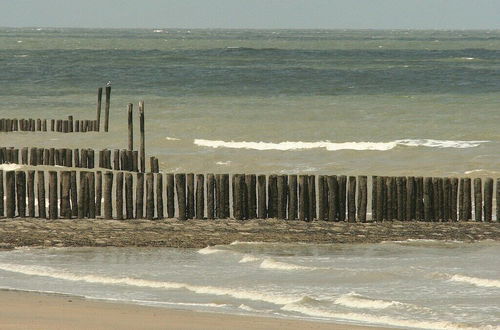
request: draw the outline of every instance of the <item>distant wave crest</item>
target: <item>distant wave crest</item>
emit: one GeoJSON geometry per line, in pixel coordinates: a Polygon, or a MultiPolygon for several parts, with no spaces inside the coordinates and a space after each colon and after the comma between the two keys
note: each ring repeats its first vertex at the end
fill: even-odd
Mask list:
{"type": "Polygon", "coordinates": [[[415,147],[448,148],[470,148],[477,147],[481,144],[490,141],[470,141],[448,140],[418,139],[404,139],[387,142],[341,142],[319,141],[315,142],[291,141],[287,141],[275,143],[270,142],[228,141],[200,139],[195,139],[194,144],[202,147],[221,148],[246,149],[261,150],[279,150],[283,151],[317,149],[326,149],[327,151],[350,150],[364,151],[362,150],[385,151],[393,149],[398,146],[415,147]]]}
{"type": "Polygon", "coordinates": [[[455,275],[451,276],[450,281],[466,283],[482,287],[493,287],[500,288],[500,280],[485,279],[481,278],[472,277],[461,275],[455,275]]]}
{"type": "Polygon", "coordinates": [[[286,270],[313,270],[318,269],[315,267],[310,267],[293,264],[284,262],[277,261],[273,259],[269,258],[267,258],[260,264],[260,268],[265,269],[286,270]]]}

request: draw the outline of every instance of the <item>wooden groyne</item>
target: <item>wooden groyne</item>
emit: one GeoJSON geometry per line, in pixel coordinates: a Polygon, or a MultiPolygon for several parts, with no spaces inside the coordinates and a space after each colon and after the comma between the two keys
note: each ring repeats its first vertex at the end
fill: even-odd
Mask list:
{"type": "Polygon", "coordinates": [[[286,220],[346,222],[389,221],[395,220],[406,221],[447,222],[468,221],[492,222],[494,212],[500,220],[500,178],[494,186],[494,179],[466,178],[408,177],[320,175],[278,175],[230,174],[137,173],[118,171],[51,171],[17,170],[13,171],[0,171],[0,200],[6,200],[0,207],[0,216],[10,218],[18,217],[59,218],[149,219],[177,218],[181,220],[190,219],[266,219],[273,218],[286,220]]]}

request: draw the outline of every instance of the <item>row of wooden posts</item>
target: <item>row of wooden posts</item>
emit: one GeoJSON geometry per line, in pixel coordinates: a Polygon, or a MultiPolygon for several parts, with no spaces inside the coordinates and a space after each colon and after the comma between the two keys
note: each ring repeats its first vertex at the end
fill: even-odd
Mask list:
{"type": "MultiPolygon", "coordinates": [[[[50,148],[24,147],[20,149],[12,147],[0,147],[0,164],[5,164],[9,163],[36,166],[40,165],[51,166],[59,166],[85,168],[91,169],[95,168],[95,158],[96,152],[92,149],[88,148],[82,149],[58,148],[50,148]]],[[[97,151],[98,157],[98,167],[108,169],[139,172],[139,164],[139,152],[135,150],[117,149],[111,150],[105,149],[97,151]]],[[[151,155],[150,160],[150,171],[154,173],[159,173],[159,162],[157,157],[151,155]]],[[[145,172],[146,168],[140,170],[145,172]]]]}
{"type": "MultiPolygon", "coordinates": [[[[404,221],[493,221],[493,179],[414,177],[393,177],[371,176],[371,196],[369,196],[368,176],[297,175],[191,174],[135,173],[118,171],[17,171],[0,171],[0,201],[6,201],[0,204],[0,216],[15,217],[63,218],[148,219],[176,218],[181,219],[223,219],[232,217],[238,220],[272,218],[309,221],[315,220],[356,222],[397,220],[404,221]],[[371,217],[367,216],[369,200],[371,204],[371,217]],[[48,213],[46,192],[48,177],[48,213]]],[[[500,219],[500,179],[496,181],[496,219],[500,219]]]]}
{"type": "MultiPolygon", "coordinates": [[[[36,131],[41,132],[45,132],[49,131],[54,132],[70,133],[77,132],[100,132],[100,122],[102,103],[102,88],[98,88],[96,120],[74,120],[71,115],[66,119],[36,119],[30,118],[26,119],[8,118],[0,118],[0,132],[12,132],[17,131],[32,132],[36,131]],[[50,122],[50,128],[48,125],[50,122]]],[[[111,91],[111,86],[106,86],[105,91],[106,96],[105,105],[104,132],[108,132],[109,128],[109,115],[111,91]]]]}

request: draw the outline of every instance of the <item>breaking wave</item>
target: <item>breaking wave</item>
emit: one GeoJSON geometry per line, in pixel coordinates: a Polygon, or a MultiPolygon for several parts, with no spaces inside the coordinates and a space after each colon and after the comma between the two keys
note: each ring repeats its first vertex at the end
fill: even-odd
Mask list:
{"type": "Polygon", "coordinates": [[[315,267],[310,267],[298,265],[277,261],[270,258],[266,258],[260,265],[260,268],[265,269],[286,270],[313,270],[318,269],[315,267]]]}
{"type": "Polygon", "coordinates": [[[385,151],[393,149],[398,146],[417,147],[446,148],[473,148],[490,141],[466,141],[444,140],[422,139],[405,139],[386,142],[339,142],[339,143],[327,141],[308,142],[296,141],[297,142],[288,141],[276,143],[267,142],[227,141],[217,140],[195,139],[194,144],[202,147],[221,148],[264,150],[279,150],[283,151],[317,149],[326,149],[327,151],[350,150],[364,151],[362,150],[385,151]]]}
{"type": "Polygon", "coordinates": [[[336,299],[335,302],[337,304],[352,308],[380,309],[384,309],[393,306],[403,305],[405,304],[397,301],[389,301],[373,299],[361,296],[353,292],[345,294],[336,299]]]}
{"type": "Polygon", "coordinates": [[[455,275],[451,276],[450,281],[466,283],[471,284],[482,287],[493,287],[500,288],[500,280],[485,279],[481,278],[472,277],[461,275],[455,275]]]}
{"type": "Polygon", "coordinates": [[[213,254],[223,252],[225,251],[209,246],[204,248],[203,248],[197,251],[200,254],[208,255],[209,254],[213,254]]]}

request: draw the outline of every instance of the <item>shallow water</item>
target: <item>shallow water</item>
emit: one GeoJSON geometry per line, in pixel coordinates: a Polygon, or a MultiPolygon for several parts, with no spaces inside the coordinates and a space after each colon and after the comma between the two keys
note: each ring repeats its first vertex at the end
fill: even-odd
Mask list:
{"type": "Polygon", "coordinates": [[[90,119],[95,115],[95,89],[110,80],[113,84],[111,118],[111,134],[66,135],[45,133],[0,134],[1,145],[22,146],[54,146],[108,148],[126,148],[126,104],[146,100],[147,153],[159,157],[163,171],[235,173],[308,173],[386,175],[456,175],[497,176],[500,168],[497,152],[500,146],[499,123],[500,91],[500,31],[425,31],[261,30],[93,30],[71,29],[1,29],[0,33],[0,104],[0,117],[38,117],[59,118],[71,114],[77,119],[90,119]]]}
{"type": "Polygon", "coordinates": [[[0,253],[0,287],[13,289],[58,292],[100,299],[129,302],[139,304],[228,313],[306,319],[418,329],[500,329],[500,260],[498,256],[499,244],[494,242],[468,243],[412,240],[401,242],[376,244],[334,245],[252,243],[236,242],[230,245],[202,249],[84,248],[19,249],[0,253]]]}

